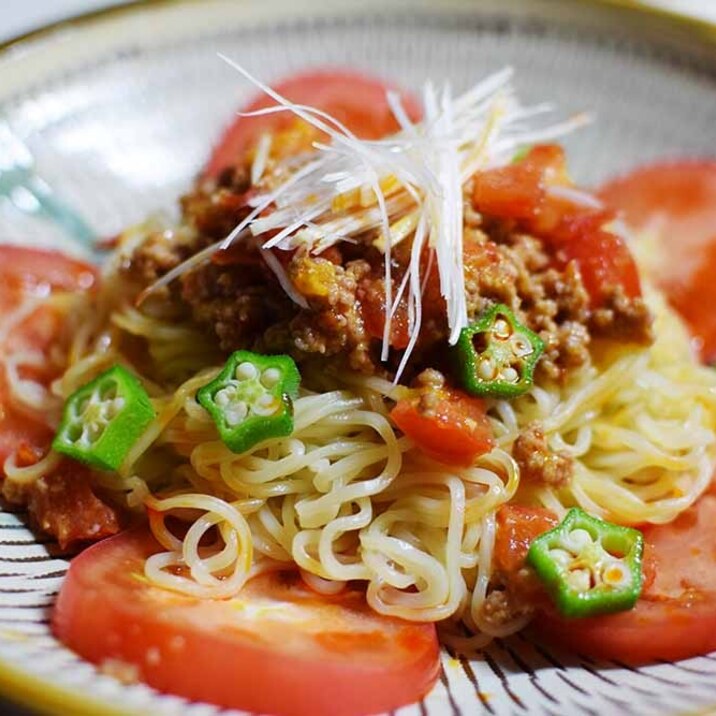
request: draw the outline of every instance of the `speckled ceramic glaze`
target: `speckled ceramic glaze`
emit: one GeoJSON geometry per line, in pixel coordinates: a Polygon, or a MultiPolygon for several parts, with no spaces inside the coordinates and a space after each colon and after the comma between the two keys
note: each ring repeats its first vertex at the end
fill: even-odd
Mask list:
{"type": "MultiPolygon", "coordinates": [[[[155,211],[173,211],[176,196],[187,188],[220,131],[251,90],[215,54],[223,51],[267,81],[308,66],[339,65],[375,71],[413,89],[429,78],[463,88],[482,75],[508,64],[517,69],[516,84],[526,100],[552,100],[565,114],[578,110],[592,111],[596,123],[567,140],[574,176],[588,185],[654,157],[715,154],[716,137],[716,31],[604,5],[553,0],[410,3],[301,3],[300,9],[272,0],[252,3],[204,0],[148,4],[62,26],[6,48],[0,55],[0,240],[30,245],[55,245],[81,253],[89,235],[108,236],[155,211]]],[[[400,716],[479,714],[674,714],[716,711],[716,655],[636,669],[555,652],[520,634],[470,658],[445,654],[440,681],[422,703],[399,711],[400,716]]],[[[142,685],[125,686],[95,671],[55,641],[49,632],[49,612],[71,558],[26,527],[23,515],[0,512],[0,693],[58,714],[217,714],[216,708],[161,695],[142,685]]]]}

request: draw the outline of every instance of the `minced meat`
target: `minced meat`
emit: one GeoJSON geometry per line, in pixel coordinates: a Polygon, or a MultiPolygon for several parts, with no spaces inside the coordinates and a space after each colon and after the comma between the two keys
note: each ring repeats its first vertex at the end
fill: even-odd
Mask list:
{"type": "Polygon", "coordinates": [[[574,473],[574,463],[572,457],[566,453],[553,451],[549,446],[543,430],[539,424],[531,424],[516,439],[512,448],[512,455],[520,468],[520,475],[525,481],[558,487],[568,484],[574,473]]]}
{"type": "MultiPolygon", "coordinates": [[[[404,299],[393,317],[389,363],[380,362],[385,301],[383,256],[368,243],[342,244],[316,257],[297,251],[273,250],[297,292],[303,296],[308,307],[301,307],[287,296],[273,272],[266,265],[256,244],[243,240],[186,273],[178,281],[181,290],[172,290],[173,299],[182,302],[194,321],[215,336],[223,349],[252,348],[289,352],[299,360],[314,354],[329,357],[360,372],[390,374],[409,338],[407,303],[404,299]]],[[[542,241],[504,223],[484,222],[474,211],[466,215],[464,242],[465,287],[469,320],[474,320],[494,301],[507,304],[524,324],[541,336],[546,348],[537,366],[538,379],[562,381],[568,371],[588,362],[590,340],[595,337],[645,344],[651,340],[650,316],[642,298],[632,299],[616,288],[607,290],[601,308],[592,309],[576,263],[557,264],[542,241]]],[[[236,170],[216,183],[206,182],[182,199],[183,229],[153,233],[134,253],[127,270],[140,284],[147,285],[202,248],[224,237],[246,214],[247,182],[245,172],[236,170]]],[[[424,288],[422,329],[406,379],[429,367],[446,368],[447,323],[434,260],[424,288]]],[[[393,254],[393,296],[406,269],[409,254],[406,241],[393,254]]],[[[427,271],[427,252],[422,269],[427,271]]]]}

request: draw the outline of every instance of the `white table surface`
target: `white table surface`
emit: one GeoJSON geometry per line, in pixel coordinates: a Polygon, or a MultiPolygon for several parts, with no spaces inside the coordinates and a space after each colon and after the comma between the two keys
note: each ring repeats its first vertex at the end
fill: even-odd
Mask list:
{"type": "MultiPolygon", "coordinates": [[[[122,5],[127,0],[0,0],[0,42],[7,40],[52,22],[90,11],[114,5],[122,5]]],[[[644,4],[675,10],[685,14],[708,19],[716,23],[716,0],[643,0],[644,4]]]]}

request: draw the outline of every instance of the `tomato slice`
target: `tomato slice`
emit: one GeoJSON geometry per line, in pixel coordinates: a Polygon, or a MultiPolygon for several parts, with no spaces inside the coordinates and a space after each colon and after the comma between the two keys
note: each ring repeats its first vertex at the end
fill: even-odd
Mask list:
{"type": "Polygon", "coordinates": [[[449,464],[469,466],[481,455],[491,450],[495,444],[484,401],[457,390],[444,388],[433,393],[430,407],[421,406],[421,398],[413,398],[400,400],[390,413],[393,422],[426,454],[442,462],[449,464]]]}
{"type": "Polygon", "coordinates": [[[125,663],[136,669],[137,678],[162,691],[223,706],[282,716],[352,715],[383,712],[420,699],[432,686],[439,671],[439,648],[434,625],[411,623],[377,614],[368,607],[361,591],[349,589],[333,597],[320,596],[308,589],[295,573],[275,572],[252,579],[236,598],[224,600],[197,599],[150,586],[142,574],[145,559],[160,548],[145,529],[122,533],[89,548],[72,562],[53,613],[53,627],[58,638],[85,658],[97,664],[125,663]]]}
{"type": "MultiPolygon", "coordinates": [[[[386,93],[392,86],[376,78],[345,70],[316,70],[294,76],[271,86],[280,94],[293,102],[309,106],[328,113],[362,139],[379,139],[397,131],[399,126],[386,101],[386,93]]],[[[308,129],[307,125],[289,111],[257,117],[238,117],[228,128],[214,151],[204,171],[206,176],[215,177],[226,167],[236,164],[246,150],[253,146],[264,132],[278,133],[296,127],[299,133],[309,131],[306,143],[310,147],[310,141],[320,138],[320,134],[308,129]]],[[[273,106],[276,102],[262,93],[247,104],[242,110],[247,113],[273,106]]],[[[421,115],[418,103],[410,96],[403,93],[401,97],[406,111],[413,121],[421,115]]]]}
{"type": "MultiPolygon", "coordinates": [[[[7,327],[7,323],[28,298],[45,296],[54,291],[77,291],[91,289],[96,281],[96,270],[87,264],[53,251],[23,248],[18,246],[0,246],[0,330],[7,327]]],[[[19,412],[9,402],[5,374],[0,376],[0,477],[3,473],[2,465],[9,454],[23,443],[42,452],[46,450],[52,437],[52,432],[42,420],[19,412]]],[[[59,319],[48,310],[41,307],[30,314],[4,337],[2,349],[6,350],[31,350],[45,352],[55,345],[62,327],[59,319]]],[[[53,377],[39,371],[31,378],[45,382],[53,377]]]]}
{"type": "Polygon", "coordinates": [[[633,610],[594,618],[565,620],[549,612],[540,615],[535,625],[544,638],[558,641],[574,651],[603,658],[638,663],[688,658],[716,650],[716,496],[706,495],[670,524],[646,527],[644,534],[655,569],[654,580],[646,584],[642,596],[633,610]]]}
{"type": "Polygon", "coordinates": [[[712,308],[716,300],[716,282],[712,279],[716,271],[716,161],[683,160],[649,165],[603,185],[599,195],[613,209],[622,211],[625,219],[638,231],[649,227],[658,233],[658,253],[653,263],[657,281],[675,307],[684,317],[696,338],[705,362],[716,362],[716,314],[712,308]]]}
{"type": "Polygon", "coordinates": [[[74,291],[90,289],[95,283],[97,276],[96,269],[82,261],[73,259],[55,251],[39,249],[31,249],[10,245],[0,245],[0,298],[5,308],[5,301],[13,300],[17,303],[23,293],[29,293],[43,295],[56,290],[74,291]]]}

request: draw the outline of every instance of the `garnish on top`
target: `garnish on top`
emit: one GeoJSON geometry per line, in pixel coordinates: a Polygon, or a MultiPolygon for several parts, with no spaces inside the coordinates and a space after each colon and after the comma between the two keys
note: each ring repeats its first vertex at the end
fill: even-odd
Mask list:
{"type": "MultiPolygon", "coordinates": [[[[589,121],[583,113],[560,123],[539,127],[533,126],[533,119],[551,110],[549,104],[522,107],[511,84],[512,69],[502,69],[456,97],[448,85],[438,90],[430,81],[424,85],[422,96],[422,122],[412,122],[398,93],[388,92],[387,101],[401,131],[381,140],[358,139],[349,129],[325,112],[289,101],[229,58],[221,58],[277,103],[273,106],[246,113],[246,117],[289,112],[327,137],[329,141],[313,141],[314,150],[269,163],[272,135],[263,135],[256,144],[250,173],[254,189],[248,201],[251,211],[223,240],[210,245],[171,270],[144,291],[140,298],[167,284],[220,251],[252,236],[261,242],[261,254],[290,298],[300,307],[306,307],[306,298],[294,285],[272,250],[300,250],[314,256],[341,242],[359,242],[376,248],[384,257],[384,312],[381,359],[387,359],[398,304],[407,302],[408,340],[395,376],[399,379],[417,342],[422,320],[422,298],[426,276],[422,256],[425,249],[433,250],[441,295],[444,300],[449,343],[454,345],[469,322],[465,285],[465,267],[463,259],[464,197],[477,172],[509,166],[517,154],[533,143],[556,139],[589,121]],[[408,266],[396,288],[392,276],[391,255],[401,244],[410,242],[408,266]]],[[[563,182],[559,185],[540,175],[538,188],[586,206],[596,200],[563,182]]]]}

